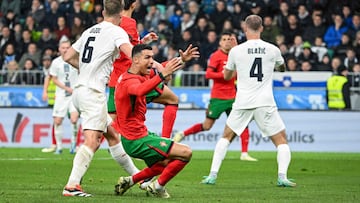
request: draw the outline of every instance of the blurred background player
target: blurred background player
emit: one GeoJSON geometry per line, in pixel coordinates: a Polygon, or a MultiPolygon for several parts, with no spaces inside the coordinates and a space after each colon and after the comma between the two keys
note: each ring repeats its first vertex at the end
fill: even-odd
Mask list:
{"type": "Polygon", "coordinates": [[[78,127],[77,123],[79,116],[78,112],[74,106],[72,100],[72,94],[73,88],[77,81],[78,74],[78,70],[69,64],[64,61],[63,57],[66,51],[71,47],[71,42],[66,38],[62,38],[59,43],[59,50],[60,56],[54,59],[51,65],[50,70],[50,74],[53,81],[56,85],[55,101],[53,109],[54,127],[54,131],[56,142],[56,149],[55,154],[62,154],[62,139],[64,135],[64,132],[62,123],[65,116],[69,113],[70,115],[70,120],[72,127],[72,131],[70,153],[75,153],[76,143],[76,139],[78,131],[78,127]]]}
{"type": "MultiPolygon", "coordinates": [[[[214,124],[216,120],[220,118],[221,114],[225,112],[227,116],[228,116],[232,108],[236,93],[235,78],[225,82],[223,75],[224,69],[228,59],[228,54],[230,50],[233,46],[237,45],[236,39],[230,31],[224,31],[220,37],[218,50],[216,51],[210,56],[206,73],[206,79],[213,79],[213,86],[211,91],[211,95],[210,102],[207,109],[205,121],[202,123],[198,123],[187,129],[183,131],[176,133],[173,139],[175,142],[179,142],[186,136],[197,133],[203,131],[207,131],[211,129],[214,124]]],[[[252,157],[248,154],[249,134],[249,130],[247,126],[244,131],[240,134],[241,140],[242,152],[240,158],[241,160],[250,161],[256,161],[258,160],[252,157]]]]}

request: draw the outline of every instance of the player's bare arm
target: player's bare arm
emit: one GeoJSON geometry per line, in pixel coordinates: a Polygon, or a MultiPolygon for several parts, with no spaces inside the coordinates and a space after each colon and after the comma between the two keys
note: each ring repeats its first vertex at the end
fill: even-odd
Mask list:
{"type": "Polygon", "coordinates": [[[224,80],[229,80],[233,78],[236,74],[236,72],[231,70],[229,70],[225,68],[223,72],[224,74],[224,80]]]}
{"type": "Polygon", "coordinates": [[[274,69],[277,71],[284,72],[285,72],[286,68],[285,64],[283,64],[281,65],[274,69]]]}
{"type": "Polygon", "coordinates": [[[65,61],[74,67],[74,68],[79,69],[79,53],[72,47],[70,47],[66,52],[63,57],[64,61],[65,61]]]}
{"type": "Polygon", "coordinates": [[[154,41],[157,41],[158,39],[158,35],[156,33],[152,32],[149,33],[142,38],[141,41],[142,44],[148,44],[154,41]]]}

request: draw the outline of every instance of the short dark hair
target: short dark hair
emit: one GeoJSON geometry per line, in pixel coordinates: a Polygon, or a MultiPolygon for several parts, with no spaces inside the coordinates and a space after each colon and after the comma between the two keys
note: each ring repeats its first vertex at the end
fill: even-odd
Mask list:
{"type": "Polygon", "coordinates": [[[138,54],[142,52],[144,50],[152,50],[152,47],[150,45],[146,44],[137,44],[139,45],[135,45],[132,50],[132,57],[133,57],[138,54]]]}
{"type": "Polygon", "coordinates": [[[137,1],[135,0],[124,0],[124,10],[129,10],[131,5],[135,2],[137,1]]]}

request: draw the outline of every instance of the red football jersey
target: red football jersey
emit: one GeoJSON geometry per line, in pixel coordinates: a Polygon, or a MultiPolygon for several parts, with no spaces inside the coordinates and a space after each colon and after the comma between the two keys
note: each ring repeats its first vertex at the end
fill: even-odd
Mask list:
{"type": "Polygon", "coordinates": [[[158,76],[148,79],[148,77],[129,73],[125,72],[120,78],[121,82],[117,83],[115,90],[115,99],[116,109],[120,109],[117,112],[117,117],[114,123],[113,122],[113,127],[123,136],[127,139],[132,140],[138,139],[147,135],[148,133],[147,128],[145,124],[146,117],[145,116],[147,110],[146,105],[146,94],[155,88],[161,81],[160,77],[158,76]]]}
{"type": "Polygon", "coordinates": [[[206,78],[209,79],[213,79],[213,86],[211,90],[211,98],[222,99],[234,99],[236,95],[235,78],[235,77],[228,81],[224,80],[224,76],[223,71],[226,65],[228,57],[228,54],[225,53],[219,49],[216,51],[210,56],[207,69],[206,72],[206,78]]]}

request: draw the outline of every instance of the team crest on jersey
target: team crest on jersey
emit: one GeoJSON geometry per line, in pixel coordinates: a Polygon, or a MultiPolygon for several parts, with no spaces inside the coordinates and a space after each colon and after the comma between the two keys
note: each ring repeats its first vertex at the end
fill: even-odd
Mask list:
{"type": "Polygon", "coordinates": [[[166,147],[167,145],[167,143],[163,141],[161,141],[160,144],[161,147],[166,147]]]}

